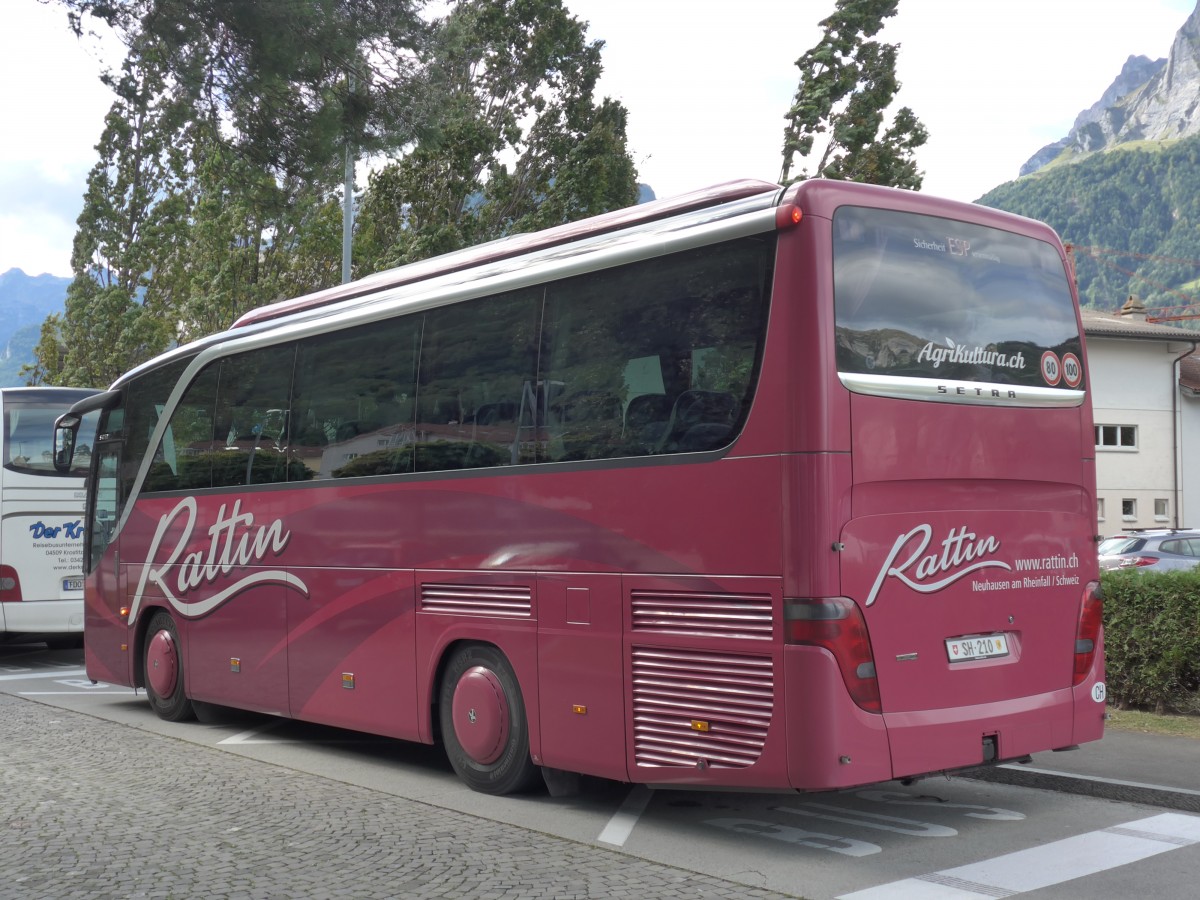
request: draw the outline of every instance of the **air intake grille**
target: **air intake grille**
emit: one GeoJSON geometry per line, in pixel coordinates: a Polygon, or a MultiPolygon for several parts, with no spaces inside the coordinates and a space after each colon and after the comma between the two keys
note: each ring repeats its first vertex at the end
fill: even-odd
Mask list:
{"type": "Polygon", "coordinates": [[[529,587],[461,584],[421,584],[421,607],[423,611],[483,616],[527,618],[531,616],[532,605],[531,592],[529,587]]]}
{"type": "Polygon", "coordinates": [[[773,709],[773,669],[770,657],[751,657],[720,653],[673,649],[633,647],[632,657],[635,757],[638,766],[670,766],[728,768],[741,768],[753,765],[762,752],[773,709]]]}
{"type": "Polygon", "coordinates": [[[643,591],[636,590],[631,593],[633,631],[714,636],[770,640],[772,636],[772,604],[770,595],[714,593],[643,591]]]}

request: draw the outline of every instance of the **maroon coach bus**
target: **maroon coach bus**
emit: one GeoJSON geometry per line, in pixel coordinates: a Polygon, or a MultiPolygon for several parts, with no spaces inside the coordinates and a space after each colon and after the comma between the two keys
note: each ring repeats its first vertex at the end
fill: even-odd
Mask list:
{"type": "Polygon", "coordinates": [[[73,429],[85,413],[99,411],[88,498],[85,629],[89,677],[144,689],[160,717],[183,720],[197,700],[444,746],[456,771],[472,788],[497,794],[529,788],[544,769],[650,784],[825,790],[1001,762],[1101,738],[1104,714],[1103,649],[1096,552],[1093,426],[1077,301],[1060,241],[1048,226],[993,210],[892,189],[816,180],[787,187],[747,180],[461,251],[249,313],[228,331],[164,353],[73,408],[58,424],[59,464],[69,463],[73,429]]]}

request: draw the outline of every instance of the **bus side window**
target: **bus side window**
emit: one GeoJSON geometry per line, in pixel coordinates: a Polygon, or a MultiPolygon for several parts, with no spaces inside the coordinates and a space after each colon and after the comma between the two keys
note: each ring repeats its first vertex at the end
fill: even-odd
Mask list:
{"type": "Polygon", "coordinates": [[[214,429],[214,410],[220,362],[214,362],[205,367],[187,388],[174,412],[152,461],[143,488],[147,492],[203,489],[211,486],[211,453],[214,429]]]}
{"type": "Polygon", "coordinates": [[[217,423],[211,447],[212,483],[213,487],[282,482],[289,480],[285,451],[287,440],[289,397],[296,353],[295,344],[264,348],[222,359],[218,388],[215,418],[217,423]]]}
{"type": "Polygon", "coordinates": [[[770,241],[747,239],[569,279],[548,286],[542,380],[564,383],[568,394],[591,391],[617,395],[623,408],[613,427],[595,429],[591,435],[576,434],[577,446],[571,446],[571,429],[564,423],[559,459],[589,459],[716,450],[731,443],[748,409],[765,329],[773,251],[770,241]]]}
{"type": "Polygon", "coordinates": [[[304,340],[299,346],[288,462],[292,481],[303,477],[321,479],[407,473],[413,471],[414,404],[418,350],[420,346],[423,316],[413,314],[304,340]]]}
{"type": "Polygon", "coordinates": [[[540,398],[536,389],[537,341],[542,291],[529,289],[434,310],[427,314],[420,363],[420,382],[417,388],[416,471],[429,471],[492,467],[536,461],[542,456],[544,440],[538,425],[540,398]]]}

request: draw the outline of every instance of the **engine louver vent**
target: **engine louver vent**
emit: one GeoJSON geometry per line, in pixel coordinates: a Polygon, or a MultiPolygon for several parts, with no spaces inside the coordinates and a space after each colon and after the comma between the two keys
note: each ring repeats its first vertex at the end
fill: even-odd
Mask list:
{"type": "Polygon", "coordinates": [[[772,636],[772,598],[765,594],[744,594],[652,591],[636,590],[631,593],[632,625],[634,631],[700,635],[769,640],[772,636]]]}
{"type": "Polygon", "coordinates": [[[484,616],[529,618],[532,611],[532,595],[529,587],[504,585],[444,584],[427,584],[421,584],[421,607],[423,611],[484,616]]]}
{"type": "Polygon", "coordinates": [[[743,768],[754,764],[762,752],[773,710],[773,666],[770,657],[752,657],[721,653],[673,649],[633,647],[632,656],[633,712],[636,763],[640,766],[706,767],[743,768]]]}

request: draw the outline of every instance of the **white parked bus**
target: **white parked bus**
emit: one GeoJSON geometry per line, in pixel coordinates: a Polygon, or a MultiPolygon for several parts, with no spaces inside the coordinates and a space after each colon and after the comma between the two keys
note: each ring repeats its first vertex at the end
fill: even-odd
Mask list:
{"type": "Polygon", "coordinates": [[[52,456],[55,419],[75,402],[96,392],[89,389],[46,387],[0,388],[0,610],[0,639],[14,635],[43,637],[52,646],[80,646],[83,636],[83,553],[85,486],[93,435],[84,422],[70,471],[58,473],[52,456]]]}

